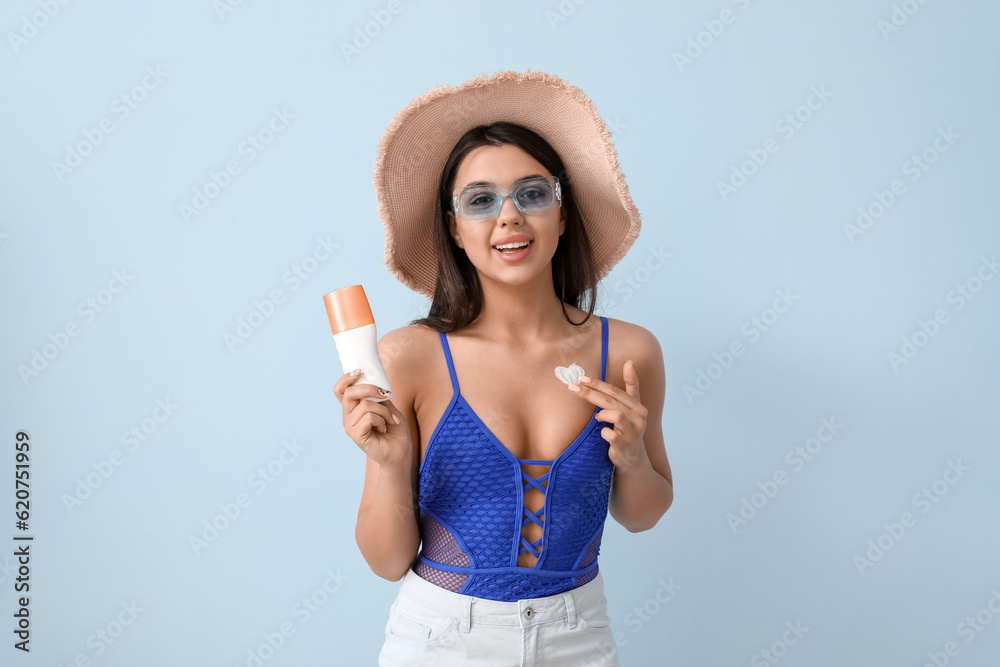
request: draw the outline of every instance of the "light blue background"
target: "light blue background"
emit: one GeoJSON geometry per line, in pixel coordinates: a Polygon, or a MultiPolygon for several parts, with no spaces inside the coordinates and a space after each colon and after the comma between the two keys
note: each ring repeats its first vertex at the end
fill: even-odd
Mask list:
{"type": "Polygon", "coordinates": [[[341,372],[321,299],[331,289],[363,282],[383,333],[425,314],[428,302],[396,281],[382,264],[383,240],[371,179],[376,143],[396,111],[430,87],[504,69],[548,71],[587,91],[608,123],[644,227],[635,246],[602,284],[598,312],[649,328],[661,342],[668,377],[662,428],[675,479],[676,503],[652,531],[632,535],[609,518],[600,561],[623,665],[763,665],[773,644],[782,665],[921,665],[952,640],[959,651],[948,664],[986,667],[1000,654],[1000,620],[986,605],[1000,587],[997,473],[1000,280],[975,281],[980,267],[1000,251],[997,208],[999,7],[984,0],[895,4],[918,10],[891,33],[892,1],[586,2],[429,3],[400,0],[400,11],[349,59],[342,50],[387,3],[245,2],[222,14],[209,2],[71,2],[46,19],[39,0],[9,0],[0,13],[0,311],[2,315],[0,434],[0,543],[13,545],[13,437],[23,428],[32,438],[32,652],[12,649],[14,558],[0,546],[0,664],[68,665],[81,653],[94,665],[242,665],[283,622],[295,630],[265,666],[373,665],[396,586],[370,573],[353,539],[365,457],[344,433],[332,385],[341,372]],[[897,178],[907,189],[867,231],[850,241],[844,229],[897,178]],[[250,338],[231,350],[223,338],[276,288],[285,298],[250,338]],[[779,149],[725,200],[716,184],[773,136],[779,149]],[[188,223],[178,211],[232,159],[242,170],[188,223]],[[188,542],[243,492],[253,502],[197,555],[188,542]],[[61,181],[52,167],[106,118],[115,128],[61,181]],[[735,532],[726,518],[780,470],[788,481],[735,532]],[[798,471],[785,454],[816,435],[823,417],[843,427],[798,471]],[[910,361],[894,367],[890,360],[940,308],[948,319],[910,361]],[[251,162],[240,144],[266,126],[277,108],[295,116],[251,162]],[[932,146],[940,128],[959,136],[915,182],[903,164],[932,146]],[[117,449],[122,461],[88,498],[68,509],[64,500],[117,449]],[[770,308],[780,289],[798,298],[753,342],[742,327],[770,308]],[[807,102],[814,86],[831,94],[793,134],[786,138],[775,124],[807,102]],[[969,468],[938,502],[916,505],[913,497],[943,478],[951,460],[969,468]],[[36,376],[20,373],[69,322],[80,328],[36,376]],[[117,270],[133,277],[92,320],[77,306],[107,288],[117,270]],[[142,83],[148,66],[165,74],[124,119],[112,104],[142,83]],[[316,250],[320,238],[338,247],[298,286],[284,276],[316,250]],[[302,450],[266,485],[251,477],[293,440],[302,450]],[[321,590],[329,571],[340,576],[339,589],[305,619],[296,603],[321,590]],[[133,601],[143,610],[110,646],[95,639],[133,601]],[[144,422],[156,431],[131,451],[120,437],[144,422]],[[855,564],[879,538],[892,547],[867,569],[855,564]],[[689,400],[682,388],[712,369],[713,386],[689,400]],[[970,280],[980,291],[960,309],[948,293],[970,280]],[[735,340],[745,349],[727,369],[709,367],[735,340]],[[885,530],[908,510],[916,522],[896,541],[885,530]],[[794,645],[782,645],[787,622],[809,628],[794,645]],[[178,406],[164,422],[150,421],[159,399],[178,406]],[[970,635],[958,626],[977,613],[992,621],[970,635]],[[705,26],[728,8],[731,20],[714,38],[705,26]],[[677,592],[662,604],[656,592],[672,580],[677,592]],[[671,255],[663,265],[647,265],[656,249],[671,255]],[[679,67],[674,53],[698,55],[679,67]]]}

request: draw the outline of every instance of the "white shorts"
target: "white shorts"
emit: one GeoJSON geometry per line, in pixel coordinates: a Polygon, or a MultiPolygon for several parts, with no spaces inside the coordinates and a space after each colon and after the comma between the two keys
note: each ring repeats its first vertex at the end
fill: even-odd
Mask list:
{"type": "Polygon", "coordinates": [[[386,639],[378,659],[379,667],[426,666],[441,667],[463,666],[518,667],[620,667],[617,648],[611,630],[601,573],[587,584],[562,594],[513,602],[494,601],[455,593],[425,580],[410,569],[402,580],[385,629],[386,639]]]}

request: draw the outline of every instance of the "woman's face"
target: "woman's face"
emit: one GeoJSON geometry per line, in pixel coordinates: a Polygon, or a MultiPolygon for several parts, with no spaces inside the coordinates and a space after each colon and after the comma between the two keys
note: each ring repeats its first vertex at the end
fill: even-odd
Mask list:
{"type": "MultiPolygon", "coordinates": [[[[565,208],[557,204],[536,213],[522,213],[510,197],[505,197],[498,214],[492,218],[468,219],[449,211],[448,218],[451,235],[458,246],[464,249],[469,259],[479,272],[481,280],[491,279],[510,284],[528,284],[545,270],[551,275],[551,261],[561,236],[565,230],[565,208]],[[504,254],[494,246],[506,243],[512,237],[513,242],[524,240],[529,242],[528,248],[509,254],[504,254]]],[[[495,186],[504,192],[510,192],[520,180],[536,176],[552,177],[551,173],[525,151],[515,145],[506,144],[499,146],[482,146],[472,150],[461,162],[456,172],[453,192],[459,192],[472,183],[485,182],[495,186]]]]}

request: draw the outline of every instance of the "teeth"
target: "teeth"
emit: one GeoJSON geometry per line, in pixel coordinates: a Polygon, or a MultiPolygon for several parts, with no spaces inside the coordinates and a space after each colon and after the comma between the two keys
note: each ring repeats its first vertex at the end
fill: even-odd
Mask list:
{"type": "Polygon", "coordinates": [[[511,243],[500,245],[493,246],[499,250],[526,247],[528,244],[528,242],[522,242],[518,243],[511,243]]]}

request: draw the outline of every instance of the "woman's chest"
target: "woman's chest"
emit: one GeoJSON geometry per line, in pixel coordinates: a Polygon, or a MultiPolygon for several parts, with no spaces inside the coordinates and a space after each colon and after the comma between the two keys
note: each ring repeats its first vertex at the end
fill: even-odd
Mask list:
{"type": "MultiPolygon", "coordinates": [[[[556,376],[553,358],[515,359],[495,357],[467,363],[458,376],[460,393],[456,393],[447,372],[424,385],[420,401],[415,405],[421,443],[421,462],[437,433],[447,429],[451,437],[460,437],[465,432],[471,437],[483,436],[490,439],[519,459],[554,461],[590,427],[592,418],[599,407],[567,389],[567,385],[556,376]]],[[[600,378],[599,350],[597,360],[589,360],[590,377],[600,378]]]]}

